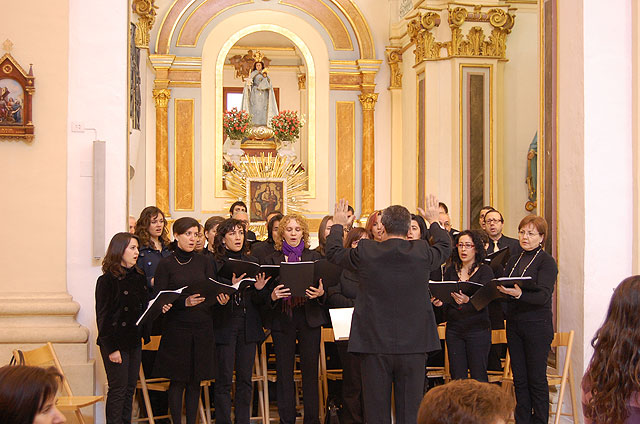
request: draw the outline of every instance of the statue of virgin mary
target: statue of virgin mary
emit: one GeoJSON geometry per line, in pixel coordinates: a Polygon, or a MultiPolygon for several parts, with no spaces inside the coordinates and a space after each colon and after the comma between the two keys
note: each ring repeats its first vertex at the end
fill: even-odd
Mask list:
{"type": "Polygon", "coordinates": [[[245,81],[242,100],[242,109],[248,111],[252,118],[252,126],[268,126],[272,117],[278,114],[278,110],[274,92],[270,79],[266,72],[262,61],[256,61],[249,76],[245,81]]]}

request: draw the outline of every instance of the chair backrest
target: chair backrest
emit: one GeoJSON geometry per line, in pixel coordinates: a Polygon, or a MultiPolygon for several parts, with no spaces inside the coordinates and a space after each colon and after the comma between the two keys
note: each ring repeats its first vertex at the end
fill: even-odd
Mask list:
{"type": "Polygon", "coordinates": [[[571,362],[572,348],[575,334],[574,330],[567,332],[555,333],[554,338],[551,344],[551,347],[566,347],[566,353],[564,362],[563,367],[562,376],[566,376],[569,370],[571,362]]]}
{"type": "Polygon", "coordinates": [[[146,344],[144,344],[143,343],[142,350],[149,351],[157,351],[159,348],[161,337],[162,336],[151,336],[150,338],[150,342],[146,344]]]}
{"type": "Polygon", "coordinates": [[[24,361],[24,365],[42,367],[54,366],[63,377],[62,390],[65,396],[73,396],[73,394],[63,370],[60,362],[56,354],[52,343],[47,342],[47,344],[39,348],[34,349],[30,351],[25,351],[13,350],[13,356],[19,364],[21,359],[20,357],[21,352],[24,361]]]}
{"type": "Polygon", "coordinates": [[[437,329],[440,341],[441,340],[445,340],[446,330],[446,322],[445,324],[441,324],[437,326],[437,329]]]}
{"type": "Polygon", "coordinates": [[[506,331],[505,329],[497,329],[491,331],[491,343],[494,344],[507,344],[507,340],[506,331]]]}
{"type": "Polygon", "coordinates": [[[335,342],[335,340],[334,333],[332,328],[326,328],[322,327],[322,337],[321,341],[322,343],[327,342],[335,342]]]}

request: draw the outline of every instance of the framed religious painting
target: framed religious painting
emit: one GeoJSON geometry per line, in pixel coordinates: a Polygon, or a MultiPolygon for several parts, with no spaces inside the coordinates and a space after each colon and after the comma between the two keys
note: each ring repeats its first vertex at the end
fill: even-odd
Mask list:
{"type": "Polygon", "coordinates": [[[32,118],[32,97],[35,90],[33,73],[30,65],[28,73],[21,67],[8,52],[0,60],[0,139],[23,139],[30,142],[34,136],[34,126],[32,118]]]}
{"type": "Polygon", "coordinates": [[[247,194],[249,219],[252,223],[265,222],[268,215],[275,211],[280,211],[285,215],[287,212],[287,203],[286,196],[287,190],[285,178],[249,178],[247,181],[247,194]]]}

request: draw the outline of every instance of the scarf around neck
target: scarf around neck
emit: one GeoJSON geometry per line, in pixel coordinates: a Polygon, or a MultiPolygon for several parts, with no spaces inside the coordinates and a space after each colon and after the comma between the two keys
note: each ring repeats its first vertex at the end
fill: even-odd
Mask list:
{"type": "Polygon", "coordinates": [[[282,249],[283,254],[287,257],[287,262],[297,262],[301,261],[301,256],[305,246],[304,240],[301,240],[298,246],[294,247],[290,246],[285,240],[283,240],[282,249]]]}

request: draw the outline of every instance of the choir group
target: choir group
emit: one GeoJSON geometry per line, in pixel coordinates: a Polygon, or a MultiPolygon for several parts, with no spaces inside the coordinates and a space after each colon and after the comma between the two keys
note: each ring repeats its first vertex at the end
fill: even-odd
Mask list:
{"type": "Polygon", "coordinates": [[[103,274],[96,284],[96,310],[100,348],[109,384],[106,408],[107,423],[131,422],[133,396],[141,360],[152,375],[170,379],[167,403],[173,422],[180,423],[184,399],[187,423],[195,423],[202,380],[214,379],[215,420],[219,424],[232,422],[232,404],[236,423],[249,423],[252,394],[251,376],[257,347],[265,340],[265,328],[272,336],[276,360],[278,413],[282,423],[293,424],[296,419],[295,356],[298,351],[302,382],[305,423],[319,423],[318,362],[322,327],[330,325],[328,308],[354,307],[349,342],[336,342],[343,371],[341,423],[390,422],[391,385],[394,389],[396,421],[400,423],[415,423],[424,390],[426,354],[440,349],[436,325],[445,321],[451,378],[487,381],[487,371],[503,352],[491,348],[491,329],[506,327],[517,403],[515,413],[516,423],[546,423],[548,419],[548,388],[546,378],[546,362],[553,336],[551,301],[558,270],[554,259],[542,249],[548,226],[543,217],[528,215],[518,225],[518,240],[502,235],[503,215],[492,207],[484,207],[479,218],[483,230],[452,230],[446,206],[429,196],[426,208],[415,215],[399,205],[372,213],[364,227],[354,226],[354,210],[343,201],[337,203],[334,215],[323,218],[318,231],[319,246],[311,250],[308,221],[302,215],[273,212],[268,218],[267,239],[259,242],[249,229],[245,203],[235,202],[230,209],[230,218],[210,217],[202,226],[195,218],[183,217],[173,222],[171,242],[164,212],[153,206],[144,209],[129,233],[117,233],[111,241],[103,262],[103,274]],[[338,276],[311,279],[303,295],[295,296],[282,278],[259,272],[247,285],[245,276],[222,272],[231,260],[276,265],[283,263],[319,261],[324,259],[340,268],[338,276]],[[499,277],[531,277],[536,290],[528,290],[518,285],[497,285],[502,297],[479,309],[471,301],[474,291],[499,277]],[[162,315],[151,324],[135,325],[150,300],[162,291],[185,288],[177,299],[162,306],[162,315]],[[234,293],[207,296],[189,289],[212,279],[227,285],[243,284],[234,293]],[[427,289],[427,281],[475,282],[450,293],[450,298],[436,298],[427,289]],[[141,340],[153,335],[162,335],[156,358],[141,357],[141,340]],[[509,255],[500,267],[488,266],[486,255],[506,249],[509,255]]]}

